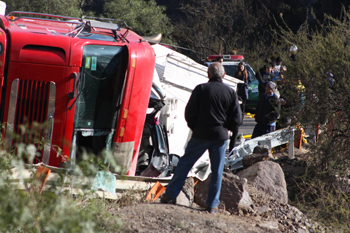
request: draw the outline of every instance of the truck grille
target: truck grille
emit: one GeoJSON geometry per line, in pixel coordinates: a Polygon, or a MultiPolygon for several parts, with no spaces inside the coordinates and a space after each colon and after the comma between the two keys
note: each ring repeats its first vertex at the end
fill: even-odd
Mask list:
{"type": "Polygon", "coordinates": [[[6,133],[6,137],[7,143],[11,146],[16,146],[17,155],[24,153],[27,155],[35,152],[34,161],[26,161],[29,163],[36,163],[43,162],[47,164],[49,159],[53,126],[53,121],[55,104],[56,86],[53,82],[30,80],[19,80],[17,79],[12,82],[11,89],[11,93],[8,117],[8,123],[6,133]],[[27,150],[22,152],[22,148],[28,148],[27,145],[35,145],[36,150],[31,149],[31,152],[27,150]]]}

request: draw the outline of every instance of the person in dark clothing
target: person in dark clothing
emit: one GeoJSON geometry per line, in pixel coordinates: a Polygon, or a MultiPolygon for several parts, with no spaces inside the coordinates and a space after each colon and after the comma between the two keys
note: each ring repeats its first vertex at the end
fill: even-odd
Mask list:
{"type": "Polygon", "coordinates": [[[251,84],[252,83],[251,78],[243,62],[241,62],[238,64],[238,68],[236,72],[235,73],[234,77],[243,81],[245,83],[239,83],[237,88],[238,92],[237,94],[241,97],[242,101],[241,107],[242,113],[243,115],[245,111],[245,105],[246,101],[248,98],[248,89],[251,84]]]}
{"type": "Polygon", "coordinates": [[[216,58],[216,62],[218,62],[222,64],[223,62],[223,56],[219,56],[216,58]]]}
{"type": "Polygon", "coordinates": [[[176,203],[176,199],[183,186],[189,172],[193,165],[202,155],[207,150],[209,150],[209,156],[212,170],[207,199],[206,203],[207,209],[210,213],[215,213],[219,204],[219,200],[221,188],[222,176],[224,167],[225,153],[228,141],[228,129],[232,130],[236,126],[241,124],[241,111],[235,91],[223,83],[222,79],[225,75],[225,71],[222,65],[216,62],[211,64],[208,68],[208,75],[209,79],[208,83],[198,85],[194,89],[185,109],[185,118],[189,127],[193,132],[185,150],[185,154],[181,158],[176,168],[173,178],[169,183],[165,192],[161,199],[161,203],[176,203]]]}
{"type": "MultiPolygon", "coordinates": [[[[252,82],[251,79],[250,75],[246,68],[245,64],[241,61],[238,65],[238,69],[235,73],[234,77],[243,81],[245,83],[239,83],[237,86],[237,94],[242,103],[241,102],[242,120],[243,122],[245,110],[245,105],[248,98],[248,89],[252,82]]],[[[232,136],[230,137],[229,150],[230,151],[235,147],[236,139],[239,131],[239,127],[235,128],[237,129],[232,130],[232,136]]]]}
{"type": "Polygon", "coordinates": [[[256,110],[255,120],[257,123],[253,131],[252,138],[255,138],[260,136],[274,131],[276,126],[276,122],[279,117],[280,111],[280,103],[279,99],[275,93],[276,89],[276,84],[270,81],[266,84],[265,91],[263,95],[259,97],[259,101],[256,110]]]}
{"type": "Polygon", "coordinates": [[[265,93],[265,88],[266,84],[270,81],[272,81],[272,77],[271,74],[272,70],[272,66],[269,62],[268,64],[264,65],[264,67],[260,68],[258,73],[257,71],[256,73],[256,77],[259,83],[258,85],[259,97],[263,94],[265,93]]]}

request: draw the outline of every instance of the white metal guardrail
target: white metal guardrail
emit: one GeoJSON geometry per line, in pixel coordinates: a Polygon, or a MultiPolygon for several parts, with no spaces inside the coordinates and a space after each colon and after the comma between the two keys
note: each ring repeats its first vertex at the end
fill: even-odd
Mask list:
{"type": "Polygon", "coordinates": [[[288,155],[290,159],[294,158],[294,135],[295,129],[291,128],[285,128],[283,129],[277,130],[268,134],[252,139],[246,141],[240,145],[233,148],[231,152],[226,156],[225,161],[225,167],[231,170],[235,170],[239,169],[243,167],[242,163],[243,157],[252,154],[255,147],[258,146],[265,145],[269,146],[270,150],[275,147],[288,143],[289,143],[288,150],[288,155]]]}

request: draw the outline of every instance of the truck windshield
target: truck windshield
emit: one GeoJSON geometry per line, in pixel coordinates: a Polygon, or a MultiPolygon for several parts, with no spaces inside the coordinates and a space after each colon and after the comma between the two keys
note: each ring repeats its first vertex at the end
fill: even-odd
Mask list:
{"type": "Polygon", "coordinates": [[[94,45],[86,45],[83,51],[83,61],[80,73],[77,98],[76,107],[75,123],[75,128],[86,129],[102,129],[109,130],[114,129],[114,119],[116,119],[118,112],[118,106],[120,106],[125,77],[127,58],[127,48],[118,46],[94,45]]]}

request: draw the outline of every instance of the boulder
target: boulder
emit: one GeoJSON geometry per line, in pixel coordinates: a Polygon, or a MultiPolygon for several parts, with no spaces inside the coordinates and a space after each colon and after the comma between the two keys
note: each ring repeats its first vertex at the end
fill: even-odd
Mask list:
{"type": "Polygon", "coordinates": [[[271,161],[263,161],[254,164],[251,166],[241,171],[237,175],[241,178],[246,178],[250,182],[254,183],[257,188],[265,192],[271,196],[274,197],[276,201],[283,203],[288,203],[288,195],[287,190],[286,183],[283,171],[279,164],[271,161]]]}
{"type": "Polygon", "coordinates": [[[273,157],[272,156],[271,152],[268,146],[266,145],[258,145],[260,146],[256,146],[253,151],[253,153],[258,154],[268,154],[269,157],[273,157]]]}
{"type": "Polygon", "coordinates": [[[194,180],[192,177],[188,177],[186,180],[181,192],[179,194],[177,198],[176,199],[176,203],[179,205],[187,206],[191,207],[194,199],[194,180]]]}
{"type": "Polygon", "coordinates": [[[267,161],[274,158],[268,146],[266,145],[262,146],[256,146],[254,149],[252,154],[248,155],[243,158],[242,163],[243,167],[246,168],[258,162],[263,161],[267,161]]]}
{"type": "MultiPolygon", "coordinates": [[[[247,212],[247,208],[249,211],[253,211],[252,209],[253,203],[248,193],[245,189],[245,185],[247,184],[247,179],[242,179],[237,176],[233,174],[228,172],[224,172],[223,175],[221,192],[219,209],[222,209],[234,214],[237,214],[241,212],[247,212]]],[[[198,184],[197,190],[195,194],[195,203],[203,207],[206,207],[206,201],[210,179],[211,175],[206,180],[198,184]]]]}

